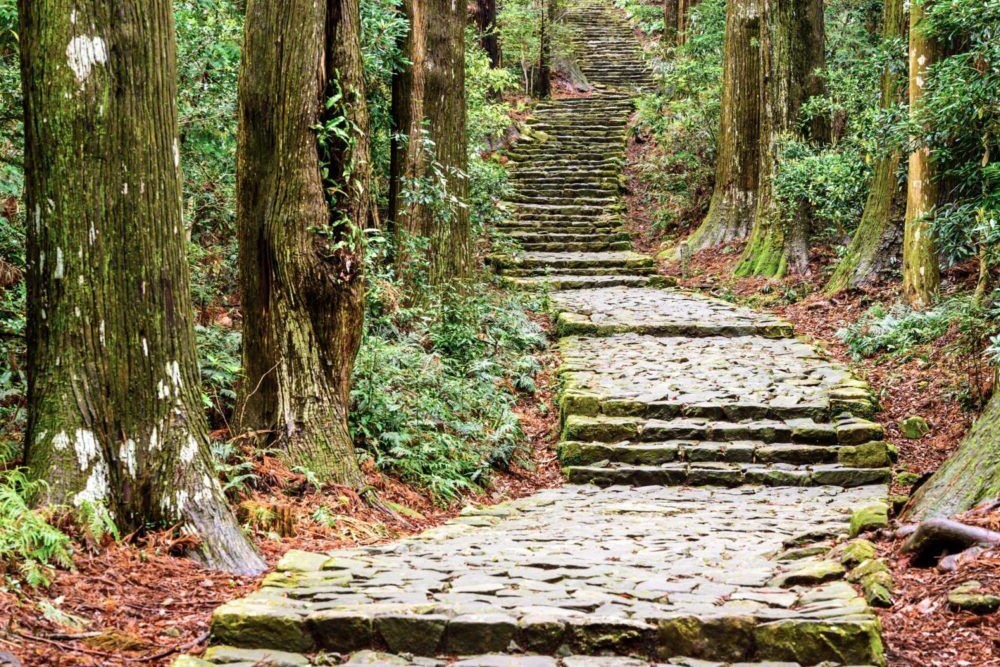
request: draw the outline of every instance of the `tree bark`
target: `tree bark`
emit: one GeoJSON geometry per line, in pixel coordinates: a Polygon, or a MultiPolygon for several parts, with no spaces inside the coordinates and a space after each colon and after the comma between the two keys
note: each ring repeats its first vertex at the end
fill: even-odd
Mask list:
{"type": "Polygon", "coordinates": [[[945,518],[964,512],[985,500],[1000,497],[1000,403],[1000,392],[993,396],[986,409],[958,449],[927,482],[918,489],[914,496],[907,514],[907,520],[918,521],[934,518],[945,518]]]}
{"type": "Polygon", "coordinates": [[[678,0],[677,23],[677,46],[683,45],[687,40],[687,35],[690,24],[690,17],[692,9],[697,6],[700,0],[678,0]]]}
{"type": "Polygon", "coordinates": [[[538,66],[538,72],[535,82],[534,96],[540,99],[550,98],[552,89],[551,54],[552,26],[555,19],[555,0],[542,0],[543,4],[540,13],[539,44],[540,48],[538,66]]]}
{"type": "MultiPolygon", "coordinates": [[[[929,146],[921,146],[909,156],[907,203],[904,227],[903,274],[903,296],[907,303],[918,310],[932,304],[937,295],[940,283],[940,269],[938,264],[936,244],[931,223],[938,200],[939,191],[929,146]]],[[[910,56],[909,69],[910,113],[912,118],[920,118],[923,103],[924,87],[929,70],[938,57],[938,46],[929,32],[929,27],[924,18],[927,4],[932,0],[916,0],[910,5],[910,56]]]]}
{"type": "MultiPolygon", "coordinates": [[[[391,191],[395,229],[404,247],[406,237],[423,237],[429,240],[428,263],[431,283],[442,283],[467,277],[472,265],[472,245],[469,215],[465,203],[468,193],[465,76],[465,6],[446,0],[406,0],[404,5],[413,27],[404,47],[412,65],[394,81],[393,94],[394,125],[406,136],[393,145],[393,173],[391,191]],[[443,185],[449,200],[438,207],[406,201],[405,186],[417,179],[436,178],[436,170],[443,175],[443,185]],[[432,159],[440,169],[432,169],[432,159]]],[[[402,256],[396,262],[402,266],[407,262],[402,256]]]]}
{"type": "Polygon", "coordinates": [[[725,243],[744,240],[749,234],[754,215],[759,172],[761,90],[760,85],[760,17],[761,0],[729,0],[726,17],[726,32],[724,45],[723,82],[715,187],[707,217],[687,241],[689,251],[695,251],[725,243]]]}
{"type": "MultiPolygon", "coordinates": [[[[875,165],[871,187],[860,223],[843,258],[839,262],[826,287],[826,292],[830,295],[849,288],[860,287],[870,282],[886,271],[893,262],[898,261],[898,244],[905,205],[903,196],[904,190],[897,175],[903,157],[897,152],[880,158],[875,165]]],[[[882,35],[885,44],[906,36],[907,19],[902,0],[884,0],[882,35]]],[[[898,104],[905,93],[907,83],[887,65],[882,75],[881,106],[885,110],[898,104]]]]}
{"type": "Polygon", "coordinates": [[[808,271],[808,211],[783,212],[776,197],[774,184],[782,142],[795,133],[801,107],[815,89],[816,71],[823,61],[823,0],[762,0],[761,61],[760,87],[762,92],[759,179],[754,221],[750,239],[735,273],[740,276],[754,275],[775,278],[782,277],[788,273],[801,274],[808,271]]]}
{"type": "Polygon", "coordinates": [[[367,134],[368,118],[363,87],[358,0],[250,0],[247,10],[244,62],[240,77],[237,206],[244,319],[244,382],[238,423],[244,431],[266,432],[270,445],[278,447],[289,464],[310,469],[323,480],[359,488],[364,484],[347,424],[351,373],[362,335],[363,307],[363,230],[371,211],[367,134]],[[339,134],[318,128],[339,127],[339,134]]]}
{"type": "Polygon", "coordinates": [[[25,457],[32,474],[47,481],[49,503],[104,506],[122,531],[175,525],[198,538],[197,556],[208,566],[240,573],[259,573],[265,566],[231,513],[214,470],[202,408],[182,210],[179,133],[176,103],[176,58],[171,3],[166,0],[21,0],[19,5],[22,78],[24,83],[28,228],[28,336],[29,421],[25,457]]]}
{"type": "Polygon", "coordinates": [[[664,26],[663,36],[662,38],[664,51],[670,53],[679,43],[680,26],[681,14],[680,13],[683,0],[663,0],[664,26]]]}
{"type": "Polygon", "coordinates": [[[476,22],[480,40],[480,45],[489,57],[491,65],[494,69],[502,66],[502,54],[497,27],[497,0],[476,0],[476,22]]]}

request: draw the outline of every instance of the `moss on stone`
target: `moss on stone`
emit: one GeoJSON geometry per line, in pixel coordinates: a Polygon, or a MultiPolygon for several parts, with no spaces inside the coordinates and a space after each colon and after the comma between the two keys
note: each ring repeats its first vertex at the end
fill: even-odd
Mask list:
{"type": "Polygon", "coordinates": [[[838,452],[838,460],[843,465],[856,468],[880,468],[892,465],[886,441],[874,441],[859,445],[842,447],[838,452]]]}
{"type": "Polygon", "coordinates": [[[887,504],[883,503],[876,503],[858,509],[853,512],[850,523],[850,536],[855,537],[862,533],[882,528],[888,525],[889,518],[888,517],[889,508],[887,504]]]}
{"type": "Polygon", "coordinates": [[[835,620],[826,621],[814,620],[785,620],[759,625],[754,632],[758,660],[786,661],[809,665],[830,661],[836,664],[856,665],[865,664],[884,666],[886,662],[877,618],[853,621],[835,620]]]}

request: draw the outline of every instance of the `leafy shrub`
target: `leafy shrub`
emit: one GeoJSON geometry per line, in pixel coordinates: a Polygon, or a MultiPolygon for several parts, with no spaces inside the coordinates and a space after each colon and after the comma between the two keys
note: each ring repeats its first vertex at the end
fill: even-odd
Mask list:
{"type": "Polygon", "coordinates": [[[72,555],[70,538],[49,524],[45,513],[31,508],[28,500],[43,490],[43,483],[30,481],[20,470],[0,471],[0,569],[15,567],[18,575],[31,586],[48,586],[53,566],[72,567],[72,555]]]}
{"type": "Polygon", "coordinates": [[[196,325],[197,346],[202,384],[202,402],[215,421],[223,421],[233,413],[237,396],[235,386],[241,375],[241,352],[242,336],[240,332],[222,326],[206,326],[196,325]]]}
{"type": "Polygon", "coordinates": [[[887,308],[881,304],[874,305],[855,323],[840,332],[840,336],[855,358],[870,357],[882,352],[898,354],[909,352],[914,346],[931,342],[945,335],[958,317],[969,311],[969,299],[953,299],[942,303],[935,308],[916,312],[902,305],[887,308]]]}

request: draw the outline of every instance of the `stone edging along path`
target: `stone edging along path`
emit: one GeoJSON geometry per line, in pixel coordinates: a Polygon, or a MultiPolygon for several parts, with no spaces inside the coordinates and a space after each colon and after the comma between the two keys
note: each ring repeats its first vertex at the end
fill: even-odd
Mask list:
{"type": "Polygon", "coordinates": [[[602,0],[579,0],[567,19],[582,38],[583,69],[599,89],[590,97],[546,102],[537,106],[526,141],[513,150],[515,193],[509,202],[516,216],[506,228],[523,250],[492,260],[506,280],[519,287],[552,289],[563,353],[560,451],[570,485],[494,507],[467,508],[460,517],[438,528],[391,544],[322,553],[289,552],[256,593],[218,608],[212,619],[212,646],[203,659],[180,657],[177,665],[347,664],[578,667],[628,666],[661,663],[680,665],[884,665],[878,620],[862,596],[842,578],[858,561],[834,545],[858,530],[851,517],[884,510],[890,469],[880,426],[868,420],[875,406],[868,387],[812,347],[794,339],[788,323],[719,301],[657,286],[652,259],[632,252],[623,228],[619,181],[632,88],[650,83],[628,25],[602,0]]]}

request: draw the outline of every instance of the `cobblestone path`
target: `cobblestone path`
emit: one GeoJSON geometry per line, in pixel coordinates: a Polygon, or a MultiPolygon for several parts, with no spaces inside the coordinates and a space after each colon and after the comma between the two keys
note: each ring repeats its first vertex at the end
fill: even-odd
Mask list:
{"type": "Polygon", "coordinates": [[[648,665],[880,665],[884,663],[877,619],[855,587],[843,580],[846,569],[831,547],[847,535],[853,510],[875,506],[886,498],[890,459],[879,425],[867,420],[874,408],[868,387],[812,347],[793,338],[789,324],[727,303],[657,286],[652,259],[633,252],[622,226],[620,183],[625,127],[634,90],[651,82],[630,31],[604,0],[581,0],[567,19],[579,34],[585,72],[599,87],[593,96],[539,104],[526,139],[514,150],[516,194],[509,201],[517,216],[505,230],[520,243],[521,251],[493,261],[511,285],[552,289],[563,357],[560,450],[570,485],[496,507],[472,508],[440,528],[391,544],[325,553],[290,552],[255,594],[220,607],[213,616],[213,645],[203,661],[182,657],[180,664],[275,665],[337,664],[589,667],[648,665]]]}

